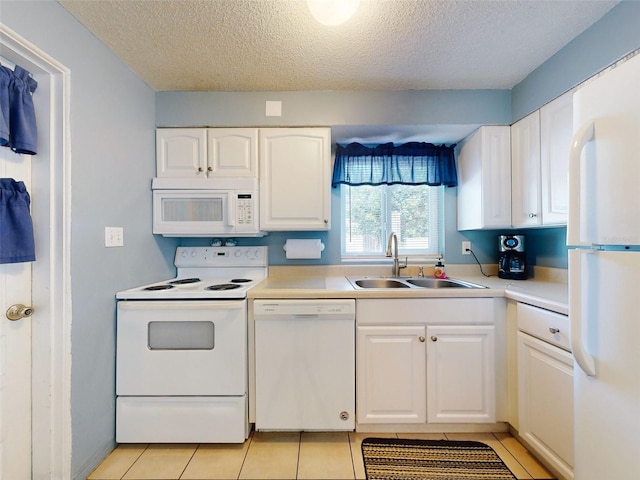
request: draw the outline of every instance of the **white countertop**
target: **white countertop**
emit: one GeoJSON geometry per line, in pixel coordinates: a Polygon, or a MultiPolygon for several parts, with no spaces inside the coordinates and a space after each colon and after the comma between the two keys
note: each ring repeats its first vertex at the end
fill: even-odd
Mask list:
{"type": "MultiPolygon", "coordinates": [[[[474,297],[505,297],[563,314],[568,314],[568,290],[566,280],[566,271],[561,269],[535,268],[533,278],[518,281],[501,279],[496,276],[485,277],[479,274],[477,266],[448,266],[448,273],[451,278],[467,281],[488,287],[483,289],[454,288],[440,289],[419,288],[385,289],[355,289],[345,277],[368,276],[389,276],[388,267],[378,267],[306,266],[270,266],[269,277],[248,292],[249,299],[264,298],[423,298],[446,297],[451,298],[474,297]]],[[[417,276],[410,270],[408,276],[417,276]]],[[[425,276],[429,276],[428,272],[425,268],[425,276]]],[[[489,267],[484,270],[492,273],[489,267]]]]}

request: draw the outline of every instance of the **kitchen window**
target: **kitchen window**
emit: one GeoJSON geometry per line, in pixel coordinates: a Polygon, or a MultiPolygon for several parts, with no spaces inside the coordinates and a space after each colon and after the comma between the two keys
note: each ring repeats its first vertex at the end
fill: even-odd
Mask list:
{"type": "Polygon", "coordinates": [[[417,255],[422,257],[431,256],[436,257],[441,256],[443,232],[443,187],[433,187],[425,185],[403,185],[357,186],[341,185],[341,218],[342,258],[348,258],[385,256],[388,237],[392,232],[397,235],[399,255],[417,255]]]}
{"type": "Polygon", "coordinates": [[[341,252],[343,258],[378,257],[385,255],[389,235],[394,232],[398,239],[399,255],[441,256],[443,241],[443,188],[458,185],[453,146],[435,145],[428,143],[412,142],[396,146],[391,143],[370,146],[354,143],[344,146],[337,143],[332,185],[341,189],[341,252]]]}

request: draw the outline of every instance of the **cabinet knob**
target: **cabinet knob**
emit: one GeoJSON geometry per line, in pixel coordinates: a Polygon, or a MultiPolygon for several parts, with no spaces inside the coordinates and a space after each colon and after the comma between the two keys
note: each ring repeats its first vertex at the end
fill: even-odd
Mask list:
{"type": "Polygon", "coordinates": [[[431,336],[431,340],[434,342],[436,342],[438,340],[437,336],[431,336]]]}
{"type": "Polygon", "coordinates": [[[537,213],[529,213],[529,218],[535,218],[537,217],[537,213]]]}
{"type": "Polygon", "coordinates": [[[202,172],[203,170],[203,168],[202,167],[198,167],[198,172],[202,172]]]}
{"type": "Polygon", "coordinates": [[[210,166],[208,168],[207,166],[207,170],[210,172],[213,171],[212,167],[210,166]]]}
{"type": "Polygon", "coordinates": [[[424,336],[419,336],[418,338],[420,342],[424,343],[426,339],[425,338],[424,336]]]}
{"type": "Polygon", "coordinates": [[[552,327],[550,327],[549,330],[551,334],[556,334],[560,332],[560,330],[556,328],[552,327]]]}

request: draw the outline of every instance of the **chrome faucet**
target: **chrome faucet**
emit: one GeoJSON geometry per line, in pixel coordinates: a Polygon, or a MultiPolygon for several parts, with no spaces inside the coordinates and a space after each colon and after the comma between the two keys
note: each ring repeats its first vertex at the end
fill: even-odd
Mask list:
{"type": "Polygon", "coordinates": [[[400,269],[407,267],[407,257],[405,257],[404,265],[400,266],[398,255],[398,243],[396,234],[392,232],[389,236],[386,254],[386,257],[392,257],[392,243],[395,247],[393,253],[393,270],[392,277],[399,277],[400,269]]]}

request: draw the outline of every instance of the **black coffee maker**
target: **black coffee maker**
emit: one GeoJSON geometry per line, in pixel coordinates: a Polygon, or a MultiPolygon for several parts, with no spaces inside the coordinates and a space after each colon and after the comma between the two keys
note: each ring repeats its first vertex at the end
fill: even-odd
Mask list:
{"type": "Polygon", "coordinates": [[[499,247],[500,255],[498,277],[505,279],[523,280],[527,278],[526,258],[525,249],[525,235],[499,235],[499,247]]]}

